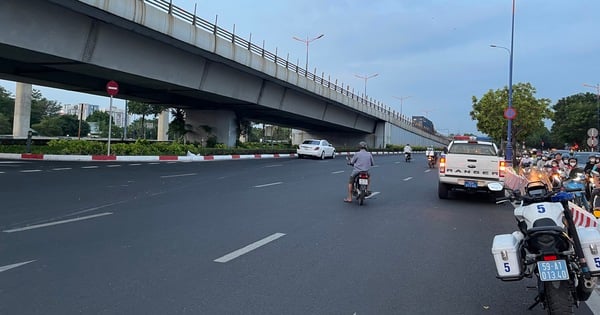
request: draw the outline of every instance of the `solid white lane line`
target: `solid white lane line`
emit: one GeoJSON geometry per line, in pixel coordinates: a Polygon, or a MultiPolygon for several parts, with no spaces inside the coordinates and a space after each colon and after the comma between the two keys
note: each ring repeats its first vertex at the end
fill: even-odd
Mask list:
{"type": "Polygon", "coordinates": [[[343,171],[337,171],[331,173],[333,174],[337,174],[345,172],[346,171],[341,170],[343,171]]]}
{"type": "Polygon", "coordinates": [[[99,166],[85,166],[80,168],[84,169],[92,169],[99,168],[99,166]]]}
{"type": "Polygon", "coordinates": [[[2,272],[6,271],[10,269],[16,268],[29,263],[34,262],[37,260],[32,260],[30,261],[24,262],[8,265],[4,266],[0,266],[0,272],[2,272]]]}
{"type": "Polygon", "coordinates": [[[219,258],[214,260],[214,262],[225,263],[234,259],[251,251],[256,249],[285,235],[284,233],[275,233],[271,235],[258,241],[244,247],[228,254],[219,258]]]}
{"type": "Polygon", "coordinates": [[[186,174],[182,174],[172,175],[168,175],[160,176],[160,178],[168,178],[179,177],[190,176],[194,176],[198,174],[196,173],[190,173],[186,174]]]}
{"type": "Polygon", "coordinates": [[[36,169],[34,170],[22,170],[19,172],[26,173],[36,172],[40,172],[43,170],[36,169]]]}
{"type": "Polygon", "coordinates": [[[19,228],[5,230],[2,232],[8,233],[19,232],[27,230],[35,229],[40,228],[57,225],[67,223],[84,220],[90,219],[103,216],[110,215],[113,213],[109,212],[105,212],[107,213],[103,213],[87,216],[71,219],[52,222],[41,224],[35,225],[19,228]]]}
{"type": "Polygon", "coordinates": [[[408,177],[404,179],[403,180],[403,181],[407,181],[412,179],[414,177],[408,177]]]}
{"type": "Polygon", "coordinates": [[[117,167],[121,167],[121,165],[117,165],[113,164],[114,165],[108,165],[106,166],[110,168],[117,167]]]}
{"type": "Polygon", "coordinates": [[[365,197],[365,199],[369,199],[374,196],[380,194],[380,192],[372,192],[369,196],[365,197]]]}
{"type": "Polygon", "coordinates": [[[270,186],[282,184],[284,182],[276,182],[272,183],[260,185],[253,186],[253,187],[258,188],[260,188],[270,186]]]}
{"type": "Polygon", "coordinates": [[[51,170],[56,171],[66,170],[70,170],[73,168],[54,168],[51,170]]]}

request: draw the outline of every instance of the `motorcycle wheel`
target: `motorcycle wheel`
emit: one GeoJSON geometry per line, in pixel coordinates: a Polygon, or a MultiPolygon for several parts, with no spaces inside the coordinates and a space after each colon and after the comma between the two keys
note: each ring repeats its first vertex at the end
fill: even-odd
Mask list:
{"type": "Polygon", "coordinates": [[[567,281],[553,281],[551,282],[544,282],[545,299],[546,303],[545,304],[548,314],[574,314],[573,304],[574,306],[573,298],[567,281]]]}

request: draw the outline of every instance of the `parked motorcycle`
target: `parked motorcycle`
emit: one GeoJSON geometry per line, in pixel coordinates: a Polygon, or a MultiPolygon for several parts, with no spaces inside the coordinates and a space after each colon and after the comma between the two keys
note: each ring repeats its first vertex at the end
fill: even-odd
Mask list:
{"type": "MultiPolygon", "coordinates": [[[[352,193],[360,205],[363,205],[365,199],[368,195],[368,191],[367,189],[369,185],[370,176],[368,172],[362,170],[354,179],[352,193]]],[[[346,156],[347,164],[352,166],[351,160],[350,156],[346,156]]]]}
{"type": "MultiPolygon", "coordinates": [[[[509,234],[495,235],[492,245],[492,252],[497,270],[497,278],[506,281],[514,281],[536,277],[538,293],[530,310],[541,303],[549,314],[573,314],[573,310],[580,302],[588,299],[596,286],[597,279],[600,274],[600,232],[594,228],[576,227],[567,202],[573,198],[573,194],[562,191],[554,191],[544,181],[529,182],[521,195],[520,191],[513,191],[507,200],[519,202],[514,211],[519,230],[509,234]]],[[[502,185],[498,183],[488,184],[490,190],[502,190],[502,185]]]]}
{"type": "Polygon", "coordinates": [[[404,153],[405,157],[405,162],[410,162],[412,158],[411,153],[412,152],[406,152],[404,153]]]}

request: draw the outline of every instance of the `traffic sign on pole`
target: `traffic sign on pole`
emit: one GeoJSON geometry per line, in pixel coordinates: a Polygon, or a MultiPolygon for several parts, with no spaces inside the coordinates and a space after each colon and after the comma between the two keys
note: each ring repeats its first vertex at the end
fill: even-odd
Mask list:
{"type": "Polygon", "coordinates": [[[119,86],[117,82],[112,80],[106,84],[106,89],[107,93],[111,96],[115,96],[119,91],[119,86]]]}
{"type": "Polygon", "coordinates": [[[509,120],[513,120],[516,116],[517,114],[516,110],[512,107],[509,107],[505,109],[504,113],[504,117],[509,120]]]}

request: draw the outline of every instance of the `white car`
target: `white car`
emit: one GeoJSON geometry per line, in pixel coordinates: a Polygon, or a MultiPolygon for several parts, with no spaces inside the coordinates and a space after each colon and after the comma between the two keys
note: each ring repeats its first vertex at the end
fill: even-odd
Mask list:
{"type": "Polygon", "coordinates": [[[326,140],[309,139],[303,141],[303,143],[299,145],[297,152],[298,158],[302,158],[305,156],[310,156],[317,157],[323,159],[327,157],[335,158],[335,148],[326,140]]]}

